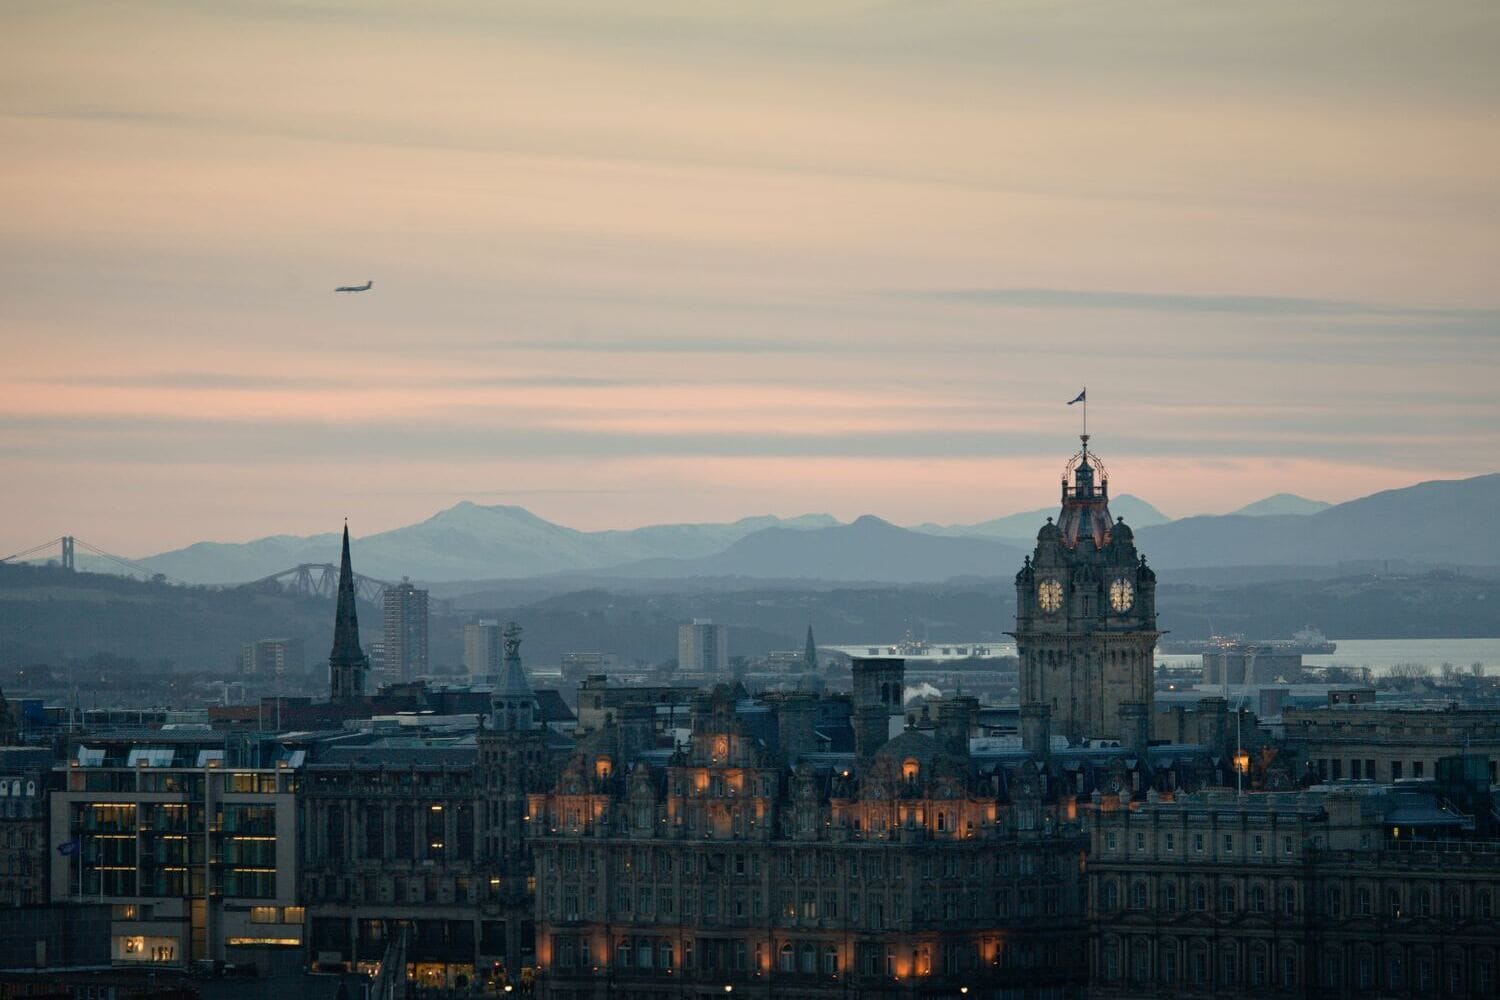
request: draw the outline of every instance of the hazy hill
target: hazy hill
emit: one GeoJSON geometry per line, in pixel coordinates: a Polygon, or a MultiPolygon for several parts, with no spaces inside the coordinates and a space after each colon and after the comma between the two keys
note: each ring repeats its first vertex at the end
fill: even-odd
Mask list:
{"type": "MultiPolygon", "coordinates": [[[[717,552],[750,533],[773,525],[792,529],[837,524],[830,515],[812,514],[795,518],[753,517],[727,524],[688,524],[652,526],[628,531],[585,532],[549,522],[518,506],[480,505],[464,501],[419,523],[355,539],[355,566],[358,572],[379,579],[395,580],[407,576],[423,581],[510,578],[592,570],[616,564],[659,556],[699,556],[717,552]]],[[[241,544],[201,543],[141,560],[142,564],[176,579],[196,583],[232,583],[258,579],[302,563],[337,562],[340,537],[330,534],[308,537],[276,536],[241,544]]]]}
{"type": "Polygon", "coordinates": [[[1258,516],[1235,515],[1194,517],[1136,531],[1136,543],[1156,567],[1253,566],[1269,565],[1312,566],[1387,559],[1454,565],[1489,566],[1500,564],[1500,533],[1494,529],[1494,512],[1500,509],[1500,473],[1460,480],[1427,482],[1350,501],[1310,515],[1287,514],[1258,516]]]}
{"type": "Polygon", "coordinates": [[[1247,505],[1231,513],[1235,515],[1250,516],[1299,515],[1313,514],[1329,508],[1333,505],[1323,501],[1313,500],[1289,493],[1279,493],[1247,505]]]}
{"type": "MultiPolygon", "coordinates": [[[[969,525],[940,525],[929,523],[914,526],[912,530],[928,534],[955,537],[990,537],[1025,543],[1028,548],[1035,540],[1038,531],[1048,517],[1057,517],[1058,507],[1054,506],[1037,510],[1009,515],[969,525]]],[[[1110,499],[1110,509],[1115,516],[1124,518],[1133,529],[1167,523],[1170,519],[1148,502],[1128,493],[1110,499]]]]}
{"type": "Polygon", "coordinates": [[[1013,575],[1024,555],[1021,548],[988,539],[939,537],[895,526],[879,518],[866,514],[850,524],[801,531],[772,527],[744,537],[720,553],[696,559],[655,559],[614,567],[610,571],[621,576],[654,577],[735,576],[766,578],[870,581],[933,582],[961,576],[986,577],[1013,575]]]}
{"type": "MultiPolygon", "coordinates": [[[[56,664],[102,652],[169,669],[232,672],[242,644],[264,638],[290,637],[304,640],[309,671],[326,671],[326,659],[332,640],[334,608],[332,599],[308,598],[257,588],[217,590],[145,582],[112,575],[65,571],[60,568],[0,565],[0,665],[56,664]]],[[[378,633],[381,615],[376,607],[360,604],[359,615],[367,645],[378,633]]]]}

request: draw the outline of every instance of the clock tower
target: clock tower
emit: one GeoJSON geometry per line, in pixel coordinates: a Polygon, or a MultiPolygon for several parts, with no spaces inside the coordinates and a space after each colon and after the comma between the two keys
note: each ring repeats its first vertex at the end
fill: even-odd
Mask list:
{"type": "Polygon", "coordinates": [[[1156,640],[1155,575],[1136,550],[1131,529],[1109,514],[1107,472],[1097,456],[1088,450],[1089,435],[1083,434],[1082,447],[1070,460],[1062,476],[1060,515],[1040,528],[1035,549],[1017,575],[1016,639],[1020,669],[1023,740],[1029,749],[1045,753],[1049,730],[1075,744],[1096,738],[1115,739],[1143,751],[1149,740],[1153,686],[1152,667],[1156,640]]]}

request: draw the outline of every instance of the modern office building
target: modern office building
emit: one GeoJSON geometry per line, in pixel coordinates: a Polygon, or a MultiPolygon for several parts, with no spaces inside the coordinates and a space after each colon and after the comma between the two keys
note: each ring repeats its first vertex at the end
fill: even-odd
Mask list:
{"type": "Polygon", "coordinates": [[[383,594],[384,669],[388,677],[397,682],[404,682],[426,674],[428,670],[429,591],[417,588],[406,580],[399,584],[386,589],[383,594]]]}
{"type": "Polygon", "coordinates": [[[679,625],[678,646],[678,669],[680,673],[695,675],[727,675],[730,669],[729,660],[729,627],[706,619],[695,619],[692,623],[679,625]]]}
{"type": "Polygon", "coordinates": [[[464,659],[466,672],[472,681],[494,681],[499,679],[503,660],[503,644],[502,627],[498,621],[488,620],[464,625],[464,659]]]}
{"type": "Polygon", "coordinates": [[[52,777],[49,841],[60,848],[50,852],[50,899],[55,902],[102,902],[112,905],[111,957],[114,962],[184,966],[196,961],[223,961],[269,969],[301,961],[304,915],[298,899],[296,798],[299,773],[292,757],[271,768],[228,767],[223,753],[161,735],[158,740],[82,741],[52,777]]]}

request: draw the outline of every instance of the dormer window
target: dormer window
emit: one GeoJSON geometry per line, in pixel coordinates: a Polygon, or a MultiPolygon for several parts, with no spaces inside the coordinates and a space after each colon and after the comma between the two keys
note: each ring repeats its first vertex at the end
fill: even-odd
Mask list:
{"type": "Polygon", "coordinates": [[[919,774],[919,762],[914,758],[907,758],[902,765],[902,771],[903,779],[909,784],[915,783],[919,774]]]}

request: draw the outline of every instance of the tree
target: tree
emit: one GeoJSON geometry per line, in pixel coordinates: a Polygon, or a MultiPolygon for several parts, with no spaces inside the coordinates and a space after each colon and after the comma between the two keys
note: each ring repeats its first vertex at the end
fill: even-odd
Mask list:
{"type": "Polygon", "coordinates": [[[1477,678],[1483,677],[1485,673],[1485,664],[1481,661],[1476,661],[1470,664],[1470,671],[1471,675],[1477,678]]]}
{"type": "Polygon", "coordinates": [[[1389,677],[1405,680],[1418,680],[1430,677],[1433,669],[1427,664],[1416,662],[1404,662],[1395,664],[1389,669],[1389,677]]]}

